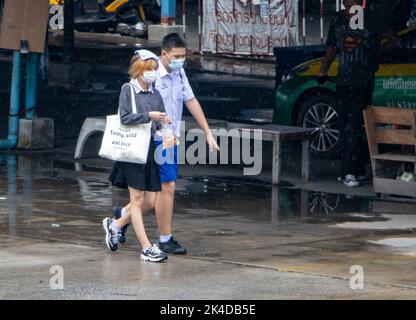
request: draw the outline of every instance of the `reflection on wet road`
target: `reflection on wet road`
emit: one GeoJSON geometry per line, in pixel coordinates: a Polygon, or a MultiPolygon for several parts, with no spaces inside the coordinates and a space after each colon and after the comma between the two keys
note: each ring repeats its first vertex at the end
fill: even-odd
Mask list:
{"type": "MultiPolygon", "coordinates": [[[[192,218],[200,218],[224,216],[264,223],[293,223],[326,224],[341,228],[354,229],[409,229],[416,228],[416,217],[411,214],[383,214],[378,201],[360,198],[351,198],[343,195],[301,190],[292,186],[274,187],[260,182],[228,177],[224,178],[202,176],[198,177],[185,177],[177,182],[176,208],[179,214],[192,218]],[[373,211],[373,207],[379,208],[373,211]]],[[[126,194],[122,189],[113,188],[105,178],[106,170],[100,169],[91,169],[91,177],[74,176],[70,178],[61,176],[61,172],[82,168],[43,157],[20,156],[5,154],[0,154],[1,165],[0,170],[1,183],[0,188],[0,210],[7,212],[8,222],[3,221],[6,216],[2,215],[2,222],[9,227],[10,234],[16,235],[17,229],[21,229],[24,221],[66,221],[64,225],[73,224],[68,217],[77,217],[76,221],[88,221],[92,223],[110,211],[112,206],[124,204],[127,200],[126,194]],[[101,178],[94,177],[94,171],[101,172],[101,178]]],[[[407,211],[416,210],[416,205],[407,205],[407,211]]],[[[400,211],[400,204],[396,205],[400,211]]],[[[389,209],[386,213],[393,213],[389,209]]]]}

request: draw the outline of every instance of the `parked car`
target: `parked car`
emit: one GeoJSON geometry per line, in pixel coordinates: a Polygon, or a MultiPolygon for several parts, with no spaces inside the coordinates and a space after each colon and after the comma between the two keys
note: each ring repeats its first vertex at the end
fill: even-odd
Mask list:
{"type": "MultiPolygon", "coordinates": [[[[338,60],[334,61],[329,71],[330,82],[321,86],[316,80],[323,58],[318,58],[300,64],[284,74],[276,92],[276,101],[273,119],[275,124],[294,125],[311,128],[315,128],[311,142],[312,153],[317,157],[326,158],[333,158],[340,154],[342,144],[341,113],[335,102],[335,79],[337,75],[338,60]]],[[[416,109],[416,27],[410,27],[399,32],[396,46],[392,46],[386,39],[381,40],[382,49],[380,55],[380,66],[376,75],[375,88],[373,98],[373,105],[416,109]]]]}

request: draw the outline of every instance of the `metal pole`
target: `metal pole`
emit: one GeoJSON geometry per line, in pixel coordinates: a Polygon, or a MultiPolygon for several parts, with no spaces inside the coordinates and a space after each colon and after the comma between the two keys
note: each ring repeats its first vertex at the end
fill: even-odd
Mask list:
{"type": "Polygon", "coordinates": [[[287,1],[285,0],[284,3],[284,19],[286,31],[285,44],[286,48],[288,45],[289,32],[288,23],[288,16],[287,5],[287,1]]]}
{"type": "MultiPolygon", "coordinates": [[[[254,18],[253,17],[253,13],[252,2],[251,0],[248,0],[249,9],[250,19],[254,18]]],[[[253,35],[250,35],[250,55],[253,55],[254,52],[253,47],[253,35]]]]}
{"type": "Polygon", "coordinates": [[[74,54],[74,50],[75,44],[74,46],[75,37],[74,32],[75,24],[74,19],[75,11],[74,0],[66,0],[64,7],[64,48],[63,52],[64,56],[64,63],[71,63],[73,60],[74,54]]]}
{"type": "Polygon", "coordinates": [[[176,0],[162,0],[162,5],[161,9],[162,11],[161,20],[161,24],[164,25],[175,25],[176,23],[176,0]]]}
{"type": "Polygon", "coordinates": [[[27,58],[26,77],[26,105],[25,111],[26,119],[32,120],[37,101],[38,77],[39,57],[40,59],[39,53],[29,53],[27,58]]]}
{"type": "Polygon", "coordinates": [[[320,28],[321,44],[325,43],[324,42],[324,19],[323,14],[324,16],[323,7],[323,0],[320,0],[320,28]]]}
{"type": "Polygon", "coordinates": [[[202,28],[201,9],[201,0],[198,0],[198,29],[199,51],[201,54],[202,50],[202,28]]]}
{"type": "Polygon", "coordinates": [[[19,128],[19,120],[20,100],[21,78],[22,68],[21,57],[21,53],[18,51],[14,51],[13,56],[12,78],[11,85],[10,108],[9,114],[8,129],[8,136],[7,140],[0,140],[0,149],[11,149],[16,147],[18,138],[19,128]]]}
{"type": "Polygon", "coordinates": [[[270,23],[271,11],[271,0],[268,0],[268,15],[267,19],[268,29],[268,35],[267,39],[268,43],[268,55],[270,55],[271,46],[271,42],[273,38],[272,35],[271,27],[270,23]]]}
{"type": "Polygon", "coordinates": [[[185,0],[182,0],[182,17],[183,29],[183,33],[185,37],[186,34],[186,11],[185,0]]]}
{"type": "MultiPolygon", "coordinates": [[[[216,47],[216,52],[214,53],[218,53],[218,46],[219,48],[218,44],[219,30],[219,26],[217,22],[217,32],[215,37],[216,47]]],[[[215,0],[215,13],[216,17],[217,17],[219,13],[218,10],[218,0],[215,0]]],[[[217,20],[218,22],[218,19],[217,20]]]]}
{"type": "Polygon", "coordinates": [[[302,30],[303,44],[305,47],[306,43],[306,0],[303,0],[302,3],[302,30]]]}
{"type": "Polygon", "coordinates": [[[250,35],[250,55],[253,55],[254,52],[253,47],[253,37],[254,36],[250,35]]]}
{"type": "Polygon", "coordinates": [[[236,47],[236,5],[235,1],[237,0],[233,0],[233,25],[234,29],[233,40],[233,55],[235,55],[236,47]]]}

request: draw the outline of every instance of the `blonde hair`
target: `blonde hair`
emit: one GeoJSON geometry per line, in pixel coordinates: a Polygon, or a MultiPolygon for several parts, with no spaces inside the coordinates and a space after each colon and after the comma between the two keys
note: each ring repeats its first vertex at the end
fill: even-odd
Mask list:
{"type": "Polygon", "coordinates": [[[137,55],[135,55],[131,60],[130,66],[128,72],[130,79],[136,79],[140,76],[143,76],[144,71],[153,70],[158,67],[158,63],[157,61],[153,59],[143,60],[137,55]]]}

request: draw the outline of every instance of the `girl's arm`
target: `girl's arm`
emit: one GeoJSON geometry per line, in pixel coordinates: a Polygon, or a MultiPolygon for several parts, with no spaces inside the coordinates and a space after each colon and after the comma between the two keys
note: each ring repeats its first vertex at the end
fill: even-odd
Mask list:
{"type": "Polygon", "coordinates": [[[131,97],[131,90],[130,85],[124,85],[122,88],[119,99],[120,120],[123,125],[136,125],[150,122],[149,112],[140,112],[139,107],[136,114],[133,114],[132,108],[131,97]]]}

